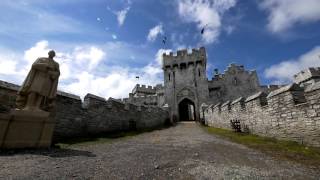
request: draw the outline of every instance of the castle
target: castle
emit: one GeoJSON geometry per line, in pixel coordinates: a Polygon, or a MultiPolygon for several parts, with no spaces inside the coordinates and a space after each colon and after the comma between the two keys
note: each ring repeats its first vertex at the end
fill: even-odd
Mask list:
{"type": "Polygon", "coordinates": [[[259,91],[268,92],[279,87],[277,86],[261,86],[257,75],[256,71],[246,71],[242,65],[230,64],[228,68],[223,73],[219,73],[217,69],[215,69],[215,73],[212,78],[212,80],[208,80],[206,71],[207,60],[205,48],[201,47],[200,49],[192,49],[191,54],[186,50],[177,51],[175,55],[171,52],[170,54],[163,54],[163,66],[164,86],[158,85],[154,87],[137,84],[128,98],[123,101],[147,105],[163,106],[165,105],[170,108],[170,116],[173,121],[192,120],[200,120],[200,107],[204,104],[213,104],[244,96],[249,96],[249,95],[259,91]]]}
{"type": "MultiPolygon", "coordinates": [[[[242,65],[230,64],[222,74],[216,68],[210,81],[207,77],[207,60],[205,48],[193,49],[190,53],[186,50],[181,50],[176,53],[163,54],[163,70],[164,84],[159,84],[153,87],[137,84],[133,89],[128,98],[122,99],[105,98],[90,94],[85,95],[83,102],[79,96],[59,91],[57,95],[57,108],[52,115],[56,122],[56,127],[54,131],[54,141],[64,138],[70,138],[81,136],[127,130],[148,129],[153,129],[169,123],[174,123],[178,121],[199,121],[210,126],[232,129],[232,121],[236,120],[240,123],[241,131],[246,131],[255,134],[282,139],[292,140],[320,147],[320,68],[308,68],[295,75],[293,84],[280,86],[274,85],[264,86],[260,84],[256,71],[248,71],[242,65]]],[[[10,108],[14,108],[16,95],[19,86],[0,80],[0,113],[7,113],[10,108]]],[[[0,133],[0,138],[4,135],[0,133]]]]}
{"type": "Polygon", "coordinates": [[[211,81],[207,77],[206,65],[207,61],[205,48],[199,49],[192,49],[191,54],[186,50],[177,51],[177,53],[163,54],[163,66],[164,86],[158,85],[154,87],[142,85],[136,85],[129,97],[126,101],[135,103],[162,107],[166,107],[169,112],[171,122],[179,121],[192,120],[201,121],[207,125],[217,127],[228,129],[232,129],[232,121],[239,121],[241,130],[255,134],[282,139],[292,140],[314,146],[320,146],[320,68],[311,67],[298,73],[293,78],[295,83],[287,85],[272,85],[266,86],[260,84],[256,71],[250,71],[245,69],[243,65],[230,64],[223,73],[219,73],[218,69],[215,69],[211,81]]]}

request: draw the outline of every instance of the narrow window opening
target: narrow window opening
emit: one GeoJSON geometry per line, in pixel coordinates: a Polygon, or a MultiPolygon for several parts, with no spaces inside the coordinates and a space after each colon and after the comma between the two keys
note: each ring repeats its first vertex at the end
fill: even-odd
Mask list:
{"type": "Polygon", "coordinates": [[[235,77],[234,76],[233,83],[234,85],[238,85],[238,79],[235,77]]]}
{"type": "Polygon", "coordinates": [[[200,69],[198,69],[199,78],[201,76],[200,69]]]}
{"type": "Polygon", "coordinates": [[[170,82],[170,72],[168,75],[169,80],[170,82]]]}
{"type": "Polygon", "coordinates": [[[174,80],[173,85],[174,89],[175,87],[175,72],[173,72],[173,79],[174,77],[173,82],[174,80]]]}

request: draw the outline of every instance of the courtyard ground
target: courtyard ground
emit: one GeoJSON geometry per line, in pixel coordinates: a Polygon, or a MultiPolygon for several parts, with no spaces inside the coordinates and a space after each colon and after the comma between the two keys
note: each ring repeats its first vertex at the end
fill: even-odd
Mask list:
{"type": "Polygon", "coordinates": [[[267,179],[320,179],[320,172],[319,167],[308,166],[289,161],[276,159],[272,155],[268,155],[240,144],[234,143],[211,134],[209,134],[197,124],[188,122],[189,123],[180,123],[176,126],[165,129],[158,130],[129,137],[115,139],[99,142],[90,142],[68,146],[61,148],[54,148],[50,150],[40,150],[8,151],[0,153],[0,179],[166,179],[267,179]]]}

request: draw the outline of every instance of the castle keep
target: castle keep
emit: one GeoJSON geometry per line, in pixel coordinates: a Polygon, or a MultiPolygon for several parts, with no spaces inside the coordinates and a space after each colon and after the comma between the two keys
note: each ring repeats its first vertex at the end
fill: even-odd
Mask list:
{"type": "Polygon", "coordinates": [[[204,48],[200,48],[199,50],[193,49],[191,54],[188,54],[187,50],[178,51],[174,56],[172,52],[168,55],[164,54],[163,57],[164,86],[165,102],[169,105],[170,109],[171,116],[174,121],[181,120],[199,120],[200,116],[198,109],[200,108],[201,104],[206,102],[209,96],[208,85],[206,74],[206,52],[204,48]]]}

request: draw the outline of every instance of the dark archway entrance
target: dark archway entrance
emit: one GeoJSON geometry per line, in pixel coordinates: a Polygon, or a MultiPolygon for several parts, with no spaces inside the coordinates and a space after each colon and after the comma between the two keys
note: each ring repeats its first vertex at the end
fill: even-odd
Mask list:
{"type": "Polygon", "coordinates": [[[182,100],[179,104],[179,120],[182,121],[195,121],[196,117],[195,119],[195,107],[194,103],[190,100],[186,98],[182,100]]]}

